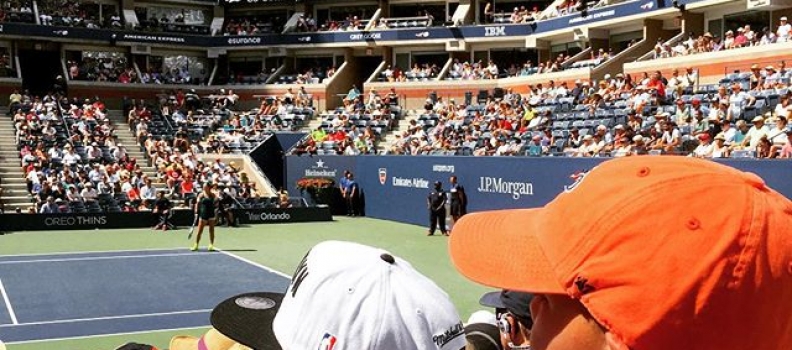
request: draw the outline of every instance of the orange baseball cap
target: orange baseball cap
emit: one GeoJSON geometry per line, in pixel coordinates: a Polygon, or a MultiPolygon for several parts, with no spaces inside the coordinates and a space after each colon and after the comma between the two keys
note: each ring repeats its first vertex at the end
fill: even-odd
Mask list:
{"type": "Polygon", "coordinates": [[[792,202],[766,186],[761,177],[710,161],[685,157],[654,156],[650,157],[628,157],[604,162],[565,188],[563,193],[543,208],[485,212],[466,215],[455,226],[449,243],[452,260],[460,272],[474,281],[499,288],[547,294],[566,294],[582,303],[598,322],[634,350],[699,349],[792,349],[792,202]]]}

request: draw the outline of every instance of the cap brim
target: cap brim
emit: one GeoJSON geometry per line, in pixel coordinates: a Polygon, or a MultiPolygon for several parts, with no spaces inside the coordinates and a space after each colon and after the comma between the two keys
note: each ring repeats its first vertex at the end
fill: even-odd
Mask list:
{"type": "Polygon", "coordinates": [[[220,303],[211,313],[211,323],[220,333],[241,344],[257,350],[282,350],[272,330],[272,324],[285,294],[275,293],[266,293],[260,292],[243,294],[232,297],[220,303]]]}
{"type": "Polygon", "coordinates": [[[450,252],[453,263],[460,272],[471,280],[489,286],[511,290],[547,294],[566,294],[555,275],[551,265],[547,259],[537,237],[537,233],[544,228],[539,225],[540,219],[544,213],[544,209],[520,209],[474,213],[466,215],[454,226],[450,241],[450,252]]]}
{"type": "Polygon", "coordinates": [[[479,303],[480,305],[495,308],[505,308],[505,306],[501,300],[501,296],[502,292],[500,291],[496,291],[494,292],[490,292],[485,294],[480,298],[479,303]]]}

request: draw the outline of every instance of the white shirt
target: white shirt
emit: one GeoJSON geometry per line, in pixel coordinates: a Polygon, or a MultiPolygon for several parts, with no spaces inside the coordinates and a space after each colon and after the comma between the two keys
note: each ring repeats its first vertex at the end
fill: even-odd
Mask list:
{"type": "Polygon", "coordinates": [[[769,131],[768,127],[763,125],[762,127],[757,129],[756,126],[752,126],[747,133],[746,138],[750,137],[749,144],[749,149],[755,149],[760,141],[762,137],[768,135],[769,131]]]}
{"type": "Polygon", "coordinates": [[[504,143],[504,144],[498,147],[495,153],[496,156],[499,156],[508,155],[509,153],[510,148],[508,144],[504,143]]]}
{"type": "Polygon", "coordinates": [[[64,164],[71,166],[79,162],[81,158],[78,154],[74,153],[69,153],[64,156],[63,160],[64,164]]]}
{"type": "Polygon", "coordinates": [[[703,143],[698,145],[694,151],[694,155],[698,157],[704,157],[708,158],[712,157],[713,151],[713,144],[703,144],[703,143]]]}
{"type": "Polygon", "coordinates": [[[788,23],[779,26],[777,30],[778,41],[787,41],[789,38],[790,32],[792,32],[792,26],[788,23]]]}
{"type": "Polygon", "coordinates": [[[81,196],[87,201],[95,200],[98,196],[98,195],[95,189],[91,188],[84,188],[81,193],[81,196]]]}

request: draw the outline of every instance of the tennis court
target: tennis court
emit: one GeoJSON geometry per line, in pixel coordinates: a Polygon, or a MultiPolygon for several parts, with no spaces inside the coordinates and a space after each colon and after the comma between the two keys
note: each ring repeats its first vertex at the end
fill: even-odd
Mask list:
{"type": "Polygon", "coordinates": [[[13,311],[0,299],[0,339],[8,343],[10,350],[46,349],[75,350],[112,349],[130,341],[152,344],[164,350],[173,335],[200,335],[207,329],[211,309],[230,296],[253,291],[285,291],[289,279],[282,273],[291,274],[308,249],[319,242],[332,239],[358,242],[387,249],[411,262],[417,269],[432,279],[451,296],[463,319],[479,308],[476,301],[487,289],[465,279],[450,265],[446,237],[426,237],[424,227],[363,218],[351,219],[342,217],[333,222],[250,226],[236,229],[218,228],[216,245],[221,252],[188,252],[187,230],[163,232],[139,229],[31,232],[0,235],[0,278],[13,311]]]}
{"type": "Polygon", "coordinates": [[[178,329],[207,326],[211,309],[230,295],[253,291],[283,291],[288,283],[288,278],[228,252],[190,252],[183,249],[148,250],[6,256],[0,257],[0,292],[3,298],[3,307],[0,313],[0,338],[9,343],[170,329],[178,329]]]}

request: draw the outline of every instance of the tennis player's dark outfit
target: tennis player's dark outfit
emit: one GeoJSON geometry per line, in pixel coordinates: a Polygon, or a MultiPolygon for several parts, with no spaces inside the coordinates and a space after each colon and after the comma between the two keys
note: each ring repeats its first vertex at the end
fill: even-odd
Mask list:
{"type": "Polygon", "coordinates": [[[198,212],[199,218],[202,220],[210,220],[215,218],[215,198],[213,197],[202,196],[198,204],[199,205],[198,212]]]}

